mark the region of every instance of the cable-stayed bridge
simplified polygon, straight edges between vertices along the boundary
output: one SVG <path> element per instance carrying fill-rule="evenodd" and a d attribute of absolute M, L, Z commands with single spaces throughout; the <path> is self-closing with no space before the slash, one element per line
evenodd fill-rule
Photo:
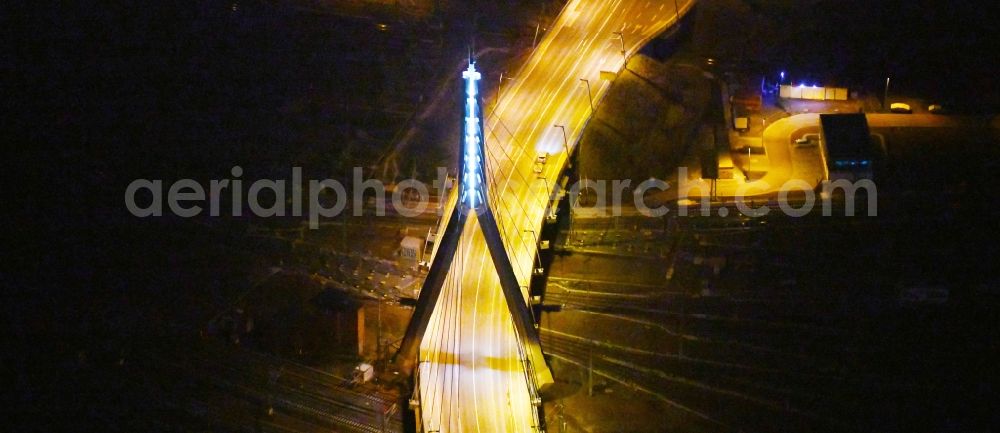
<path fill-rule="evenodd" d="M 542 354 L 536 323 L 529 307 L 528 285 L 536 266 L 537 234 L 555 205 L 553 193 L 570 153 L 609 84 L 601 73 L 621 73 L 626 57 L 671 25 L 691 7 L 693 1 L 610 0 L 570 0 L 524 66 L 485 110 L 479 89 L 482 76 L 472 61 L 462 73 L 465 111 L 458 184 L 448 203 L 430 269 L 396 361 L 416 378 L 413 405 L 420 432 L 528 432 L 541 430 L 539 392 L 554 381 Z"/>

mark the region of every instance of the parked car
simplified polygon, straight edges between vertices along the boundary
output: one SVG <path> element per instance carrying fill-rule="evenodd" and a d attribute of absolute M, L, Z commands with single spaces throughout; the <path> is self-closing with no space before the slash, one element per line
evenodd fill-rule
<path fill-rule="evenodd" d="M 908 114 L 913 112 L 909 104 L 903 103 L 897 103 L 899 102 L 890 104 L 890 111 L 897 113 L 901 113 Z"/>

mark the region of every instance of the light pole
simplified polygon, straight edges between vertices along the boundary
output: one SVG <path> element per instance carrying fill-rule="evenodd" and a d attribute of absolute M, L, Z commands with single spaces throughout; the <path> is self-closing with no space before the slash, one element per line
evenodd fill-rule
<path fill-rule="evenodd" d="M 583 172 L 582 167 L 582 140 L 581 144 L 578 148 L 578 165 L 579 173 L 584 185 L 586 185 L 586 178 Z M 569 155 L 568 142 L 566 133 L 564 125 L 554 125 L 554 127 L 561 129 L 563 136 L 564 143 L 564 147 L 567 153 L 567 160 L 569 160 Z M 581 190 L 581 196 L 583 193 Z"/>
<path fill-rule="evenodd" d="M 884 93 L 883 106 L 883 110 L 886 110 L 888 106 L 888 92 L 889 88 L 890 80 L 891 77 L 887 76 L 886 81 Z"/>
<path fill-rule="evenodd" d="M 593 102 L 591 88 L 589 80 L 584 78 L 580 78 L 580 81 L 586 83 L 588 92 L 588 96 L 590 103 L 591 109 L 591 111 L 592 115 L 595 110 Z"/>
<path fill-rule="evenodd" d="M 570 165 L 572 167 L 570 160 L 570 151 L 568 147 L 568 140 L 566 131 L 564 125 L 557 124 L 553 127 L 561 129 L 563 138 L 564 145 L 567 155 L 567 161 Z M 578 148 L 578 162 L 577 166 L 581 177 L 583 180 L 582 184 L 586 185 L 585 177 L 583 177 L 582 164 L 582 140 L 581 144 Z M 570 238 L 572 237 L 573 231 L 572 219 L 571 219 L 570 226 Z M 575 206 L 577 204 L 571 201 L 571 206 Z M 582 196 L 585 190 L 580 191 L 580 196 Z M 578 196 L 577 201 L 581 200 Z M 570 214 L 572 218 L 572 210 Z M 568 238 L 567 242 L 569 242 Z"/>
<path fill-rule="evenodd" d="M 557 124 L 553 127 L 558 128 L 562 131 L 562 135 L 564 144 L 564 148 L 567 154 L 567 160 L 569 160 L 570 155 L 570 151 L 568 147 L 568 140 L 564 125 L 561 125 Z"/>
<path fill-rule="evenodd" d="M 591 349 L 588 358 L 588 370 L 587 375 L 588 373 L 587 380 L 588 396 L 591 397 L 593 396 L 593 349 Z"/>
<path fill-rule="evenodd" d="M 541 263 L 540 254 L 535 254 L 535 266 L 532 272 L 532 275 L 542 275 L 544 271 Z M 530 232 L 532 234 L 536 250 L 541 248 L 539 239 L 537 233 L 533 230 L 527 229 L 522 231 L 526 233 Z"/>
<path fill-rule="evenodd" d="M 621 53 L 623 57 L 624 64 L 627 65 L 627 61 L 626 50 L 624 42 L 624 36 L 622 31 L 616 31 L 612 34 L 617 35 L 620 40 L 621 44 Z"/>
<path fill-rule="evenodd" d="M 516 78 L 514 77 L 504 77 L 504 72 L 501 72 L 498 82 L 497 101 L 499 104 L 500 93 L 502 84 L 504 79 L 509 80 L 513 80 Z"/>
<path fill-rule="evenodd" d="M 539 34 L 540 26 L 546 11 L 546 5 L 547 4 L 543 3 L 536 23 L 536 27 L 533 39 L 532 48 L 533 52 L 537 45 L 537 39 Z"/>
<path fill-rule="evenodd" d="M 532 48 L 532 50 L 534 50 L 537 44 L 537 38 L 539 33 L 540 27 L 540 19 L 536 24 L 536 28 L 534 34 Z"/>
<path fill-rule="evenodd" d="M 381 368 L 379 364 L 383 364 L 382 355 L 382 303 L 384 295 L 380 294 L 378 300 L 377 315 L 377 319 L 376 350 L 376 368 Z"/>
<path fill-rule="evenodd" d="M 515 77 L 504 77 L 504 72 L 501 72 L 498 82 L 498 88 L 497 93 L 495 98 L 494 111 L 498 107 L 500 102 L 501 90 L 504 79 L 511 80 Z"/>
<path fill-rule="evenodd" d="M 501 89 L 504 77 L 504 72 L 501 72 L 499 77 L 498 84 L 498 88 L 496 96 L 496 101 L 495 106 L 499 104 L 500 97 L 501 93 Z"/>

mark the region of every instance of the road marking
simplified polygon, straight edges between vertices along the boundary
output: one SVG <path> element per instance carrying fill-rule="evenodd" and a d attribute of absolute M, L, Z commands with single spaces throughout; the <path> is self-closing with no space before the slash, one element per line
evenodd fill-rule
<path fill-rule="evenodd" d="M 532 419 L 533 405 L 524 403 L 531 390 L 520 359 L 516 336 L 510 333 L 512 318 L 507 314 L 497 276 L 484 248 L 481 235 L 469 235 L 464 241 L 470 260 L 461 260 L 453 265 L 463 269 L 450 283 L 448 312 L 437 312 L 440 319 L 434 325 L 435 334 L 429 340 L 427 373 L 424 389 L 429 392 L 427 428 L 457 426 L 457 430 L 483 430 L 479 417 L 502 431 L 517 430 Z M 599 4 L 597 10 L 584 10 L 580 1 L 573 0 L 567 10 L 587 14 L 581 17 L 566 14 L 541 43 L 515 86 L 509 92 L 504 92 L 493 111 L 515 130 L 490 131 L 495 134 L 510 136 L 492 143 L 491 155 L 501 160 L 491 171 L 493 175 L 494 197 L 504 206 L 496 213 L 505 212 L 511 217 L 505 222 L 497 221 L 506 229 L 522 227 L 544 213 L 546 206 L 524 205 L 535 193 L 533 188 L 515 187 L 514 173 L 523 176 L 525 159 L 532 161 L 538 147 L 560 141 L 557 133 L 545 132 L 556 119 L 565 118 L 566 128 L 576 132 L 586 123 L 590 107 L 583 83 L 577 82 L 580 77 L 590 78 L 595 96 L 601 95 L 610 84 L 593 80 L 603 65 L 594 62 L 618 51 L 616 46 L 603 43 L 613 28 L 608 25 L 611 16 L 620 17 L 622 0 Z M 527 237 L 513 236 L 507 248 L 522 282 L 530 278 L 533 251 L 524 248 L 531 240 Z M 472 329 L 462 329 L 467 316 L 455 304 L 484 308 L 483 315 L 473 315 Z M 557 164 L 547 164 L 544 170 L 545 178 L 554 180 L 559 172 Z M 644 20 L 649 34 L 664 23 L 648 20 L 648 14 L 637 14 Z M 467 397 L 471 391 L 476 404 L 472 414 L 459 402 Z M 472 341 L 473 354 L 461 351 L 468 338 L 483 337 L 484 341 Z M 485 363 L 479 367 L 479 352 L 501 363 L 496 365 Z M 581 25 L 585 20 L 596 24 L 574 29 L 570 25 L 571 20 Z M 478 270 L 464 268 L 476 261 L 481 262 Z M 479 229 L 477 220 L 469 223 L 466 229 Z M 513 212 L 517 207 L 510 200 L 523 206 L 520 212 Z M 608 13 L 603 21 L 599 18 L 598 11 Z M 476 417 L 475 424 L 467 419 L 469 414 Z M 627 12 L 638 12 L 633 3 Z M 460 364 L 448 364 L 453 359 L 461 360 Z M 568 99 L 558 99 L 568 94 L 573 95 Z"/>

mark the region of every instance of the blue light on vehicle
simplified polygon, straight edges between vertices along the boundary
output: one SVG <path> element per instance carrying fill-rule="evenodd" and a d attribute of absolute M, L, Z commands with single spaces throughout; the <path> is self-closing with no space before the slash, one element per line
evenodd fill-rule
<path fill-rule="evenodd" d="M 467 70 L 463 71 L 462 76 L 465 81 L 466 97 L 464 127 L 463 158 L 462 189 L 461 199 L 462 203 L 469 208 L 476 209 L 482 201 L 481 189 L 482 185 L 482 161 L 481 150 L 482 138 L 477 98 L 478 92 L 478 82 L 481 78 L 481 74 L 476 70 L 474 64 L 470 62 Z"/>

